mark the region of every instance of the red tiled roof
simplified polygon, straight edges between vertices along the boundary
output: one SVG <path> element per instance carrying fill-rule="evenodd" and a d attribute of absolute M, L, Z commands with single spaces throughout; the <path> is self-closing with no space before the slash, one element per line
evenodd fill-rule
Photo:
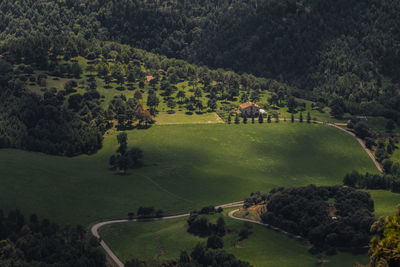
<path fill-rule="evenodd" d="M 249 107 L 253 106 L 257 108 L 260 108 L 259 105 L 256 104 L 252 102 L 248 102 L 244 103 L 240 105 L 240 109 L 245 109 Z"/>

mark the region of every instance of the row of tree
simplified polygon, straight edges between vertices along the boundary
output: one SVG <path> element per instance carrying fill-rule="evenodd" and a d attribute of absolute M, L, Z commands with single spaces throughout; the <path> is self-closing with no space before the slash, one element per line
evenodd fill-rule
<path fill-rule="evenodd" d="M 395 193 L 400 193 L 400 176 L 395 176 L 388 174 L 371 174 L 367 173 L 363 175 L 356 171 L 352 171 L 351 173 L 346 174 L 343 180 L 343 184 L 347 186 L 360 189 L 381 189 L 390 190 Z M 396 164 L 396 171 L 400 170 L 400 164 Z"/>

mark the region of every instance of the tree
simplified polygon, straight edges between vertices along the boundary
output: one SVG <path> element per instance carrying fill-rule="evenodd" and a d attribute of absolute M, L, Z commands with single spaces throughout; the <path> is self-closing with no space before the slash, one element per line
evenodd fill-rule
<path fill-rule="evenodd" d="M 365 145 L 368 149 L 372 149 L 372 147 L 376 145 L 376 144 L 374 139 L 370 137 L 366 137 L 365 140 Z"/>
<path fill-rule="evenodd" d="M 231 114 L 228 114 L 227 123 L 230 124 L 231 124 Z"/>
<path fill-rule="evenodd" d="M 81 74 L 82 74 L 82 69 L 78 63 L 73 63 L 71 67 L 71 72 L 74 78 L 79 79 Z"/>
<path fill-rule="evenodd" d="M 195 98 L 197 99 L 202 97 L 202 93 L 200 89 L 201 88 L 197 88 L 194 93 Z"/>
<path fill-rule="evenodd" d="M 138 100 L 142 99 L 142 94 L 139 90 L 135 90 L 134 95 L 134 99 Z"/>
<path fill-rule="evenodd" d="M 357 184 L 358 184 L 362 177 L 357 171 L 354 170 L 350 173 L 346 174 L 343 180 L 343 184 L 347 186 L 349 186 L 355 188 Z"/>
<path fill-rule="evenodd" d="M 135 147 L 127 151 L 127 133 L 123 132 L 117 135 L 117 140 L 120 146 L 117 150 L 118 154 L 110 156 L 109 163 L 112 167 L 112 168 L 116 169 L 121 173 L 126 173 L 126 170 L 130 168 L 137 168 L 143 166 L 143 151 L 139 148 Z"/>
<path fill-rule="evenodd" d="M 311 116 L 309 111 L 307 114 L 307 123 L 310 123 L 311 121 Z"/>
<path fill-rule="evenodd" d="M 209 99 L 207 105 L 212 111 L 215 111 L 217 108 L 217 103 L 215 99 L 213 98 L 211 99 Z"/>
<path fill-rule="evenodd" d="M 123 132 L 117 135 L 117 139 L 119 146 L 119 147 L 117 151 L 118 153 L 123 154 L 126 152 L 127 148 L 127 133 L 125 132 Z"/>
<path fill-rule="evenodd" d="M 295 97 L 290 97 L 287 104 L 288 108 L 288 112 L 290 113 L 294 113 L 297 106 L 297 104 L 294 98 Z"/>
<path fill-rule="evenodd" d="M 386 149 L 387 153 L 391 155 L 392 153 L 393 155 L 393 146 L 389 144 L 388 144 Z"/>
<path fill-rule="evenodd" d="M 391 132 L 395 129 L 396 125 L 395 127 L 395 122 L 391 119 L 389 120 L 388 120 L 385 127 L 388 132 Z"/>
<path fill-rule="evenodd" d="M 150 108 L 150 113 L 153 115 L 157 114 L 156 113 L 156 108 L 159 104 L 159 99 L 154 92 L 155 91 L 150 91 L 149 94 L 147 98 L 147 106 L 151 107 Z"/>
<path fill-rule="evenodd" d="M 129 72 L 128 70 L 127 77 L 127 81 L 131 83 L 134 83 L 136 80 L 136 76 L 134 72 L 135 71 L 130 70 Z"/>
<path fill-rule="evenodd" d="M 96 70 L 99 73 L 97 74 L 103 77 L 103 78 L 107 76 L 109 72 L 108 64 L 107 64 L 103 62 L 102 62 L 98 64 L 97 63 Z"/>
<path fill-rule="evenodd" d="M 113 65 L 112 70 L 112 77 L 117 80 L 117 83 L 121 85 L 123 84 L 125 79 L 124 80 L 123 67 L 121 63 L 116 63 L 118 64 Z"/>
<path fill-rule="evenodd" d="M 173 99 L 169 99 L 167 103 L 167 107 L 169 107 L 171 111 L 176 107 L 176 103 Z"/>
<path fill-rule="evenodd" d="M 86 70 L 89 74 L 90 75 L 92 76 L 94 71 L 96 70 L 94 66 L 91 64 L 89 64 L 86 68 Z"/>
<path fill-rule="evenodd" d="M 243 123 L 246 124 L 247 124 L 247 118 L 246 114 L 243 113 L 242 118 L 243 116 Z"/>
<path fill-rule="evenodd" d="M 267 119 L 267 123 L 271 123 L 271 115 L 268 115 Z"/>
<path fill-rule="evenodd" d="M 365 123 L 361 121 L 362 122 L 358 122 L 354 127 L 355 134 L 360 138 L 363 139 L 370 136 L 370 131 L 369 127 Z"/>
<path fill-rule="evenodd" d="M 204 108 L 203 104 L 201 100 L 197 100 L 196 103 L 196 109 L 197 107 L 199 114 Z"/>
<path fill-rule="evenodd" d="M 388 155 L 384 148 L 378 147 L 376 151 L 375 152 L 375 157 L 377 161 L 381 162 L 385 159 L 388 158 Z"/>
<path fill-rule="evenodd" d="M 330 104 L 329 107 L 330 105 L 331 110 L 330 114 L 334 117 L 340 119 L 343 117 L 344 113 L 344 103 L 342 98 L 336 97 L 338 98 L 333 99 Z"/>
<path fill-rule="evenodd" d="M 291 121 L 293 124 L 294 120 L 294 114 L 291 114 Z"/>
<path fill-rule="evenodd" d="M 207 240 L 207 248 L 216 249 L 224 248 L 223 247 L 223 242 L 222 238 L 216 235 L 212 235 L 214 236 L 210 236 Z"/>
<path fill-rule="evenodd" d="M 268 102 L 271 104 L 269 105 L 278 105 L 279 101 L 278 95 L 274 93 L 268 98 Z"/>
<path fill-rule="evenodd" d="M 279 123 L 280 119 L 279 118 L 279 114 L 276 114 L 275 117 L 275 122 L 278 123 Z"/>
<path fill-rule="evenodd" d="M 144 120 L 144 109 L 141 103 L 139 101 L 136 105 L 135 110 L 135 116 L 136 118 L 139 122 L 139 127 L 141 124 Z"/>
<path fill-rule="evenodd" d="M 108 75 L 104 77 L 104 81 L 107 86 L 111 83 L 112 79 L 112 77 Z"/>
<path fill-rule="evenodd" d="M 254 114 L 252 114 L 251 119 L 252 124 L 256 123 L 255 122 L 255 118 Z"/>
<path fill-rule="evenodd" d="M 223 218 L 221 217 L 217 220 L 216 229 L 216 234 L 219 236 L 224 236 L 226 231 L 225 228 L 225 222 Z"/>
<path fill-rule="evenodd" d="M 185 107 L 188 111 L 188 112 L 192 112 L 194 109 L 195 111 L 195 109 L 192 102 L 188 102 Z"/>
<path fill-rule="evenodd" d="M 393 162 L 389 159 L 384 159 L 382 162 L 382 166 L 385 173 L 390 174 L 392 169 Z"/>
<path fill-rule="evenodd" d="M 260 112 L 258 120 L 260 124 L 264 122 L 264 118 L 262 114 Z"/>
<path fill-rule="evenodd" d="M 299 118 L 299 122 L 302 123 L 303 121 L 303 117 L 302 113 L 300 113 Z"/>
<path fill-rule="evenodd" d="M 180 103 L 183 103 L 183 99 L 185 98 L 185 92 L 183 90 L 179 90 L 181 91 L 178 91 L 176 96 L 180 101 Z"/>
<path fill-rule="evenodd" d="M 244 222 L 244 226 L 239 232 L 239 241 L 243 241 L 243 240 L 248 238 L 252 232 L 250 231 L 252 230 L 250 230 L 252 226 L 251 225 L 251 224 L 246 222 L 245 224 Z"/>
<path fill-rule="evenodd" d="M 239 124 L 240 122 L 238 114 L 236 114 L 234 122 L 236 123 L 234 124 Z"/>
<path fill-rule="evenodd" d="M 375 228 L 379 222 L 382 226 L 378 227 L 384 229 L 377 233 L 380 234 L 373 237 L 370 243 L 370 248 L 369 252 L 370 258 L 370 267 L 387 266 L 400 266 L 400 250 L 397 248 L 400 243 L 400 217 L 398 213 L 396 216 L 388 216 L 374 224 Z"/>
<path fill-rule="evenodd" d="M 179 262 L 182 264 L 188 263 L 190 262 L 190 258 L 187 252 L 185 251 L 181 251 L 179 259 Z"/>

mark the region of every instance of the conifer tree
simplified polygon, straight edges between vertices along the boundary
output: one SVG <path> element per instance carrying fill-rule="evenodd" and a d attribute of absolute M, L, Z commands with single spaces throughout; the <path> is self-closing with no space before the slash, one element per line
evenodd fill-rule
<path fill-rule="evenodd" d="M 260 112 L 258 120 L 260 124 L 264 122 L 264 119 L 262 114 Z"/>
<path fill-rule="evenodd" d="M 235 124 L 239 124 L 240 122 L 238 114 L 236 114 L 235 120 Z"/>

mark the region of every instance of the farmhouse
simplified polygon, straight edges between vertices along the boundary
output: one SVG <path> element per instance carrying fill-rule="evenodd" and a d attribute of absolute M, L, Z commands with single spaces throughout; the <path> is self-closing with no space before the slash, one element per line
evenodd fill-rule
<path fill-rule="evenodd" d="M 247 102 L 242 104 L 241 103 L 239 110 L 236 111 L 237 114 L 242 116 L 245 115 L 248 117 L 255 115 L 258 115 L 260 111 L 260 106 L 252 102 Z"/>

